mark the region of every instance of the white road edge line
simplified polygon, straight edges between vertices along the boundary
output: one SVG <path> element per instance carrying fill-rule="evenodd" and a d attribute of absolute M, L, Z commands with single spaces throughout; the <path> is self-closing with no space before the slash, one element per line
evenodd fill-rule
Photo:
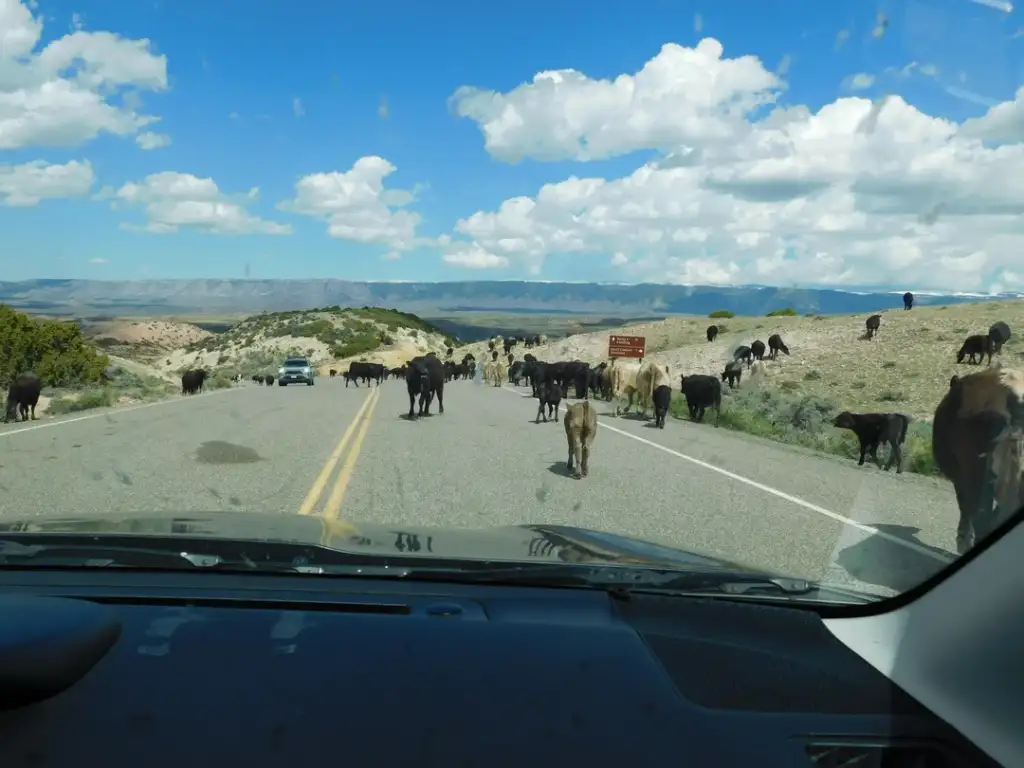
<path fill-rule="evenodd" d="M 607 429 L 623 436 L 739 482 L 846 525 L 857 529 L 946 564 L 954 562 L 956 558 L 949 557 L 852 519 L 831 511 L 815 504 L 747 477 L 732 472 L 608 424 L 606 419 L 600 422 L 600 429 Z M 523 397 L 532 397 L 532 395 L 523 393 L 503 385 L 501 389 Z"/>
<path fill-rule="evenodd" d="M 186 400 L 190 401 L 242 390 L 242 386 L 229 388 L 190 396 L 181 396 L 138 405 L 106 408 L 101 411 L 71 418 L 36 424 L 4 431 L 0 431 L 0 439 L 10 436 L 37 430 L 65 425 L 96 418 L 107 415 L 125 413 L 153 407 L 168 405 Z"/>

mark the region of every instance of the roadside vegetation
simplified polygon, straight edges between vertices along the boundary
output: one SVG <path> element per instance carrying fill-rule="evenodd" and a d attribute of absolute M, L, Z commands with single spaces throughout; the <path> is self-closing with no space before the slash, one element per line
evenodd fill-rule
<path fill-rule="evenodd" d="M 34 318 L 0 304 L 0 385 L 6 399 L 6 389 L 17 374 L 28 371 L 36 373 L 42 381 L 43 389 L 38 413 L 61 414 L 113 405 L 119 402 L 135 402 L 165 397 L 168 385 L 158 377 L 134 373 L 119 365 L 101 350 L 88 343 L 76 322 Z"/>

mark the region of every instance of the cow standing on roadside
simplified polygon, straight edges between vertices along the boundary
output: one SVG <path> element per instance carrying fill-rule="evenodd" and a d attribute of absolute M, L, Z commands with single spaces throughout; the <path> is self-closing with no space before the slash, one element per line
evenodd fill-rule
<path fill-rule="evenodd" d="M 4 423 L 13 421 L 17 424 L 19 413 L 22 421 L 37 420 L 35 411 L 40 395 L 42 387 L 40 378 L 32 372 L 25 372 L 15 377 L 8 388 L 5 412 Z"/>

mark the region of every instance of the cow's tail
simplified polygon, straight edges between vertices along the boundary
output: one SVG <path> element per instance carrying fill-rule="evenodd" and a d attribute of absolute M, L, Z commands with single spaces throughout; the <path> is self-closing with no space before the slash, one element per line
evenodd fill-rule
<path fill-rule="evenodd" d="M 902 420 L 902 425 L 901 432 L 899 438 L 899 444 L 904 444 L 908 432 L 910 421 L 909 417 L 904 416 Z"/>

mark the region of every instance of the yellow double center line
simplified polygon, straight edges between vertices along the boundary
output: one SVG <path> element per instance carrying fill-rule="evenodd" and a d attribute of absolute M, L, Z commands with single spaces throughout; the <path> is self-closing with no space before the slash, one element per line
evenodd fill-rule
<path fill-rule="evenodd" d="M 371 391 L 348 426 L 337 445 L 331 453 L 299 509 L 299 515 L 316 515 L 315 511 L 339 462 L 344 455 L 354 434 L 355 439 L 340 469 L 327 499 L 320 514 L 324 521 L 324 537 L 354 532 L 356 528 L 347 524 L 339 524 L 338 519 L 343 500 L 379 397 L 379 386 Z"/>

